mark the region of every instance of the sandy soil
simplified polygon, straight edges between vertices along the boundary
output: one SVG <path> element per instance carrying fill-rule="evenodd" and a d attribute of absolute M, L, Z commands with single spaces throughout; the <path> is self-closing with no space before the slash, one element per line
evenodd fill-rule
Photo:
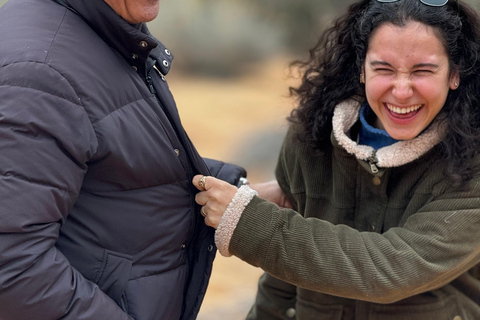
<path fill-rule="evenodd" d="M 249 171 L 253 170 L 256 174 L 248 174 L 251 180 L 263 180 L 263 174 L 255 171 L 257 164 L 245 165 L 241 159 L 256 157 L 248 154 L 253 150 L 237 150 L 248 141 L 257 148 L 264 148 L 274 153 L 270 145 L 255 145 L 255 141 L 261 142 L 261 136 L 276 130 L 280 131 L 286 128 L 285 118 L 290 112 L 294 104 L 293 99 L 289 97 L 288 86 L 296 84 L 297 80 L 289 77 L 287 65 L 289 60 L 285 58 L 278 58 L 259 66 L 251 66 L 252 71 L 243 77 L 232 79 L 205 78 L 191 77 L 183 75 L 169 74 L 167 80 L 175 97 L 181 118 L 187 132 L 202 156 L 214 158 L 236 163 L 246 166 Z"/>
<path fill-rule="evenodd" d="M 276 59 L 261 66 L 252 66 L 249 75 L 235 79 L 200 78 L 174 74 L 169 74 L 167 80 L 175 97 L 182 120 L 187 132 L 202 156 L 214 158 L 239 164 L 245 167 L 249 173 L 248 177 L 252 182 L 264 181 L 273 177 L 274 165 L 282 137 L 282 133 L 286 127 L 285 117 L 289 114 L 294 103 L 293 99 L 288 98 L 288 86 L 295 84 L 297 80 L 288 77 L 287 59 Z M 254 300 L 258 278 L 262 274 L 261 270 L 248 265 L 235 257 L 225 258 L 217 254 L 209 287 L 198 317 L 199 320 L 243 320 Z M 261 158 L 260 154 L 268 154 L 267 158 Z"/>

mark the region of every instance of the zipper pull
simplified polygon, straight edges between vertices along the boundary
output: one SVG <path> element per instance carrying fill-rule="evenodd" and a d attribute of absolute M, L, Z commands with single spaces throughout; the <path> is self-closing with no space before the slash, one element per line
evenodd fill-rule
<path fill-rule="evenodd" d="M 377 165 L 376 167 L 376 163 L 379 161 L 376 158 L 376 150 L 374 150 L 372 155 L 367 159 L 370 165 L 371 172 L 375 174 L 379 172 Z"/>

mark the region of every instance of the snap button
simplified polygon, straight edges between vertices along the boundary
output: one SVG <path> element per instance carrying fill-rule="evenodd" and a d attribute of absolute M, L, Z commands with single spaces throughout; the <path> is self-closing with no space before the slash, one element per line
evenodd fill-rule
<path fill-rule="evenodd" d="M 379 186 L 381 183 L 381 179 L 379 177 L 375 176 L 372 180 L 372 181 L 375 186 Z"/>
<path fill-rule="evenodd" d="M 169 56 L 171 55 L 170 51 L 169 50 L 165 48 L 164 52 Z"/>
<path fill-rule="evenodd" d="M 137 71 L 137 67 L 136 66 L 132 66 L 132 69 L 135 71 Z"/>
<path fill-rule="evenodd" d="M 146 46 L 147 48 L 148 44 L 147 42 L 142 40 L 142 41 L 139 42 L 139 44 L 140 46 L 145 48 Z"/>
<path fill-rule="evenodd" d="M 296 315 L 296 309 L 294 308 L 288 308 L 285 313 L 285 315 L 289 318 L 294 318 Z"/>
<path fill-rule="evenodd" d="M 213 244 L 210 244 L 207 249 L 209 252 L 212 252 L 214 248 Z"/>
<path fill-rule="evenodd" d="M 180 150 L 178 149 L 174 149 L 175 154 L 178 156 L 180 155 Z"/>
<path fill-rule="evenodd" d="M 454 317 L 453 320 L 460 320 L 464 319 L 460 316 L 458 315 Z"/>
<path fill-rule="evenodd" d="M 131 57 L 133 58 L 131 59 L 137 59 L 138 57 L 138 55 L 134 53 L 133 53 Z"/>
<path fill-rule="evenodd" d="M 165 67 L 168 67 L 169 66 L 169 62 L 167 60 L 163 60 L 163 62 L 162 62 Z"/>

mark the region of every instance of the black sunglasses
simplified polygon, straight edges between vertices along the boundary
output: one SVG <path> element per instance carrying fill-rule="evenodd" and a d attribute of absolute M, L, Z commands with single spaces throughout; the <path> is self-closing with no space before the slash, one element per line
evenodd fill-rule
<path fill-rule="evenodd" d="M 447 0 L 420 0 L 423 4 L 431 6 L 443 6 L 449 1 Z M 396 2 L 400 0 L 376 0 L 379 2 L 385 3 Z M 457 2 L 458 4 L 458 0 L 457 0 Z"/>

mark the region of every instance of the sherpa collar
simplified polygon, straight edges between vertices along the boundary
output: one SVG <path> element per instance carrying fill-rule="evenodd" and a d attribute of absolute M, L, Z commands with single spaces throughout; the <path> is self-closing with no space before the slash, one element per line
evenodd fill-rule
<path fill-rule="evenodd" d="M 435 120 L 427 129 L 414 139 L 408 140 L 400 141 L 388 146 L 378 149 L 375 154 L 378 161 L 376 165 L 384 168 L 401 166 L 411 162 L 417 159 L 429 151 L 445 137 L 447 129 L 445 121 Z M 354 155 L 357 159 L 365 161 L 374 154 L 374 148 L 364 145 L 359 145 L 348 136 L 348 132 L 357 121 L 359 117 L 360 103 L 353 100 L 348 100 L 337 105 L 334 111 L 332 122 L 333 128 L 333 135 L 336 142 L 350 154 Z"/>

